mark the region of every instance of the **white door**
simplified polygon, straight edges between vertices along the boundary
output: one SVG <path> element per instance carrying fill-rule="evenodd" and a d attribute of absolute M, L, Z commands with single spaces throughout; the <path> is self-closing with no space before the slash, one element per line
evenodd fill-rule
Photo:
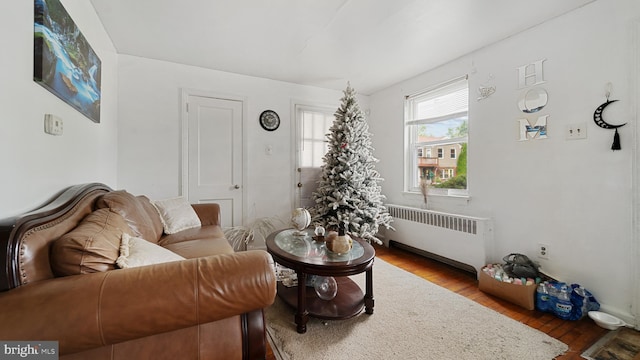
<path fill-rule="evenodd" d="M 235 226 L 242 224 L 243 185 L 242 162 L 243 137 L 242 133 L 243 105 L 242 101 L 215 98 L 193 95 L 188 95 L 187 100 L 188 125 L 187 150 L 187 171 L 188 199 L 190 203 L 218 203 L 221 207 L 222 227 Z"/>
<path fill-rule="evenodd" d="M 312 198 L 312 194 L 317 188 L 317 183 L 320 178 L 323 162 L 323 158 L 328 149 L 328 141 L 326 136 L 334 120 L 334 115 L 335 109 L 324 107 L 300 106 L 296 106 L 297 132 L 298 155 L 297 158 L 297 176 L 296 207 L 310 208 L 315 205 Z"/>

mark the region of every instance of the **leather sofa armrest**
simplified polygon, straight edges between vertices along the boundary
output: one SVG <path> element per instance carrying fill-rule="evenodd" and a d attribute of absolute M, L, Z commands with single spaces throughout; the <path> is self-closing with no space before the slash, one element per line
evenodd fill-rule
<path fill-rule="evenodd" d="M 276 282 L 271 255 L 261 250 L 230 254 L 226 254 L 135 268 L 59 278 L 30 284 L 0 294 L 0 307 L 3 312 L 3 319 L 0 323 L 0 340 L 58 340 L 62 354 L 67 354 L 214 321 L 267 307 L 275 300 Z"/>
<path fill-rule="evenodd" d="M 220 209 L 219 204 L 215 203 L 207 203 L 203 204 L 191 204 L 191 205 L 200 219 L 203 226 L 208 225 L 217 225 L 222 226 L 221 222 Z"/>

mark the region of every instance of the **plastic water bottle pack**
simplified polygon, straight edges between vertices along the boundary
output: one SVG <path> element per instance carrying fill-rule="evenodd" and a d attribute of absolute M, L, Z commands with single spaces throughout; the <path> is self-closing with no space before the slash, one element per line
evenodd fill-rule
<path fill-rule="evenodd" d="M 599 309 L 600 305 L 593 295 L 589 291 L 577 284 L 569 285 L 563 282 L 546 281 L 539 284 L 536 293 L 536 298 L 535 305 L 538 310 L 555 314 L 559 318 L 567 320 L 577 320 L 582 318 L 590 311 L 594 311 Z"/>

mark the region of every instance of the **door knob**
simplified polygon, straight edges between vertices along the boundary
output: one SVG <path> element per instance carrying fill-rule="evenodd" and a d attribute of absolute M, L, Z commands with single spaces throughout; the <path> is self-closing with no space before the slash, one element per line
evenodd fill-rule
<path fill-rule="evenodd" d="M 236 184 L 235 186 L 234 184 L 234 189 L 240 189 L 240 186 Z"/>

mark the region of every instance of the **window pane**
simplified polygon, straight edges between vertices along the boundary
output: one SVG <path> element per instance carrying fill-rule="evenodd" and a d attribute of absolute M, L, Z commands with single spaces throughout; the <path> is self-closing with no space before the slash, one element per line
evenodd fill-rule
<path fill-rule="evenodd" d="M 329 114 L 325 114 L 320 112 L 303 110 L 302 113 L 302 146 L 299 165 L 302 167 L 320 167 L 323 163 L 323 157 L 328 149 L 328 143 L 326 139 L 326 135 L 333 121 L 333 116 Z"/>
<path fill-rule="evenodd" d="M 418 142 L 430 142 L 455 139 L 456 138 L 463 138 L 468 136 L 468 121 L 466 116 L 442 121 L 433 123 L 416 125 L 418 129 Z"/>

